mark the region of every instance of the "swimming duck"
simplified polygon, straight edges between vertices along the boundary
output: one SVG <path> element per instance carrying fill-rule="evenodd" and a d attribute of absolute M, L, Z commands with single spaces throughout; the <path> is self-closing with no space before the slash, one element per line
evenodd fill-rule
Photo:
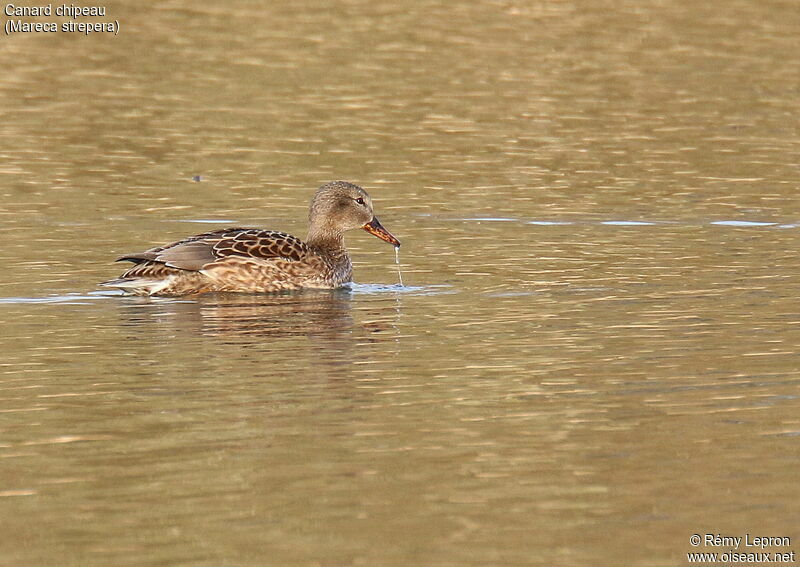
<path fill-rule="evenodd" d="M 129 261 L 135 264 L 118 278 L 99 284 L 121 289 L 127 293 L 142 296 L 162 295 L 171 296 L 217 292 L 242 292 L 259 293 L 308 288 L 336 288 L 352 280 L 352 263 L 344 244 L 343 233 L 359 227 L 398 248 L 401 244 L 374 216 L 371 198 L 363 188 L 345 181 L 334 181 L 321 186 L 312 198 L 309 211 L 309 229 L 306 241 L 282 232 L 250 228 L 231 228 L 208 232 L 141 252 L 122 256 L 116 261 Z"/>

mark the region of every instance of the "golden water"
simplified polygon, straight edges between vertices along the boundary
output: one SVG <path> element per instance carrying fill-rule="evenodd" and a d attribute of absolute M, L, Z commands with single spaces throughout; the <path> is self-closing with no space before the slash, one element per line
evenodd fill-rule
<path fill-rule="evenodd" d="M 796 542 L 800 424 L 800 314 L 798 93 L 800 14 L 793 3 L 747 0 L 689 1 L 371 2 L 175 2 L 106 2 L 107 13 L 122 24 L 119 36 L 21 35 L 4 38 L 0 52 L 0 231 L 1 235 L 0 334 L 0 565 L 119 566 L 191 565 L 686 566 L 691 534 L 790 536 Z M 350 290 L 280 295 L 147 300 L 99 292 L 94 285 L 120 273 L 112 261 L 121 254 L 221 226 L 259 226 L 304 235 L 307 204 L 316 187 L 335 178 L 355 181 L 369 190 L 381 221 L 403 242 L 405 287 L 397 287 L 387 245 L 357 230 L 347 236 L 357 284 Z"/>

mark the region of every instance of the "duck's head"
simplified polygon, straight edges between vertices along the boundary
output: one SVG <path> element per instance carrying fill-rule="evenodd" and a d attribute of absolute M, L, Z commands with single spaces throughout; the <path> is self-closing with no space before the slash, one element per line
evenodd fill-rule
<path fill-rule="evenodd" d="M 343 232 L 351 229 L 360 228 L 398 248 L 401 244 L 392 234 L 383 227 L 374 215 L 371 199 L 364 189 L 354 184 L 343 181 L 334 181 L 321 186 L 317 191 L 312 199 L 309 214 L 309 241 L 330 238 L 340 238 Z"/>

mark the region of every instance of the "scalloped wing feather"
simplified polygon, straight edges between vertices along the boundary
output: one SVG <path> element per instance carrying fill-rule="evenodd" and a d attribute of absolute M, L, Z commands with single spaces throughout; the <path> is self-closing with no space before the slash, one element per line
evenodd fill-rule
<path fill-rule="evenodd" d="M 232 228 L 204 233 L 163 246 L 155 247 L 140 253 L 129 254 L 118 258 L 118 261 L 131 261 L 137 263 L 152 261 L 162 263 L 168 266 L 185 270 L 199 271 L 206 265 L 226 256 L 243 256 L 264 259 L 283 258 L 299 262 L 309 255 L 308 246 L 298 238 L 282 232 L 253 229 Z"/>
<path fill-rule="evenodd" d="M 349 280 L 350 266 L 348 257 L 342 274 L 335 273 L 327 263 L 298 238 L 282 232 L 257 229 L 233 228 L 204 233 L 169 244 L 119 258 L 136 263 L 118 279 L 103 283 L 108 286 L 121 288 L 130 293 L 142 295 L 180 295 L 213 291 L 266 292 L 296 289 L 305 287 L 330 288 Z"/>

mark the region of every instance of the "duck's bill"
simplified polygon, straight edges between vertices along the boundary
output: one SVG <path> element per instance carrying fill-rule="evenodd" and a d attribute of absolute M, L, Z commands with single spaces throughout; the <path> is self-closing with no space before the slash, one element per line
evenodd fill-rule
<path fill-rule="evenodd" d="M 362 227 L 365 231 L 399 248 L 401 244 L 399 240 L 395 238 L 392 234 L 383 227 L 376 217 L 373 217 L 372 221 L 366 224 Z"/>

